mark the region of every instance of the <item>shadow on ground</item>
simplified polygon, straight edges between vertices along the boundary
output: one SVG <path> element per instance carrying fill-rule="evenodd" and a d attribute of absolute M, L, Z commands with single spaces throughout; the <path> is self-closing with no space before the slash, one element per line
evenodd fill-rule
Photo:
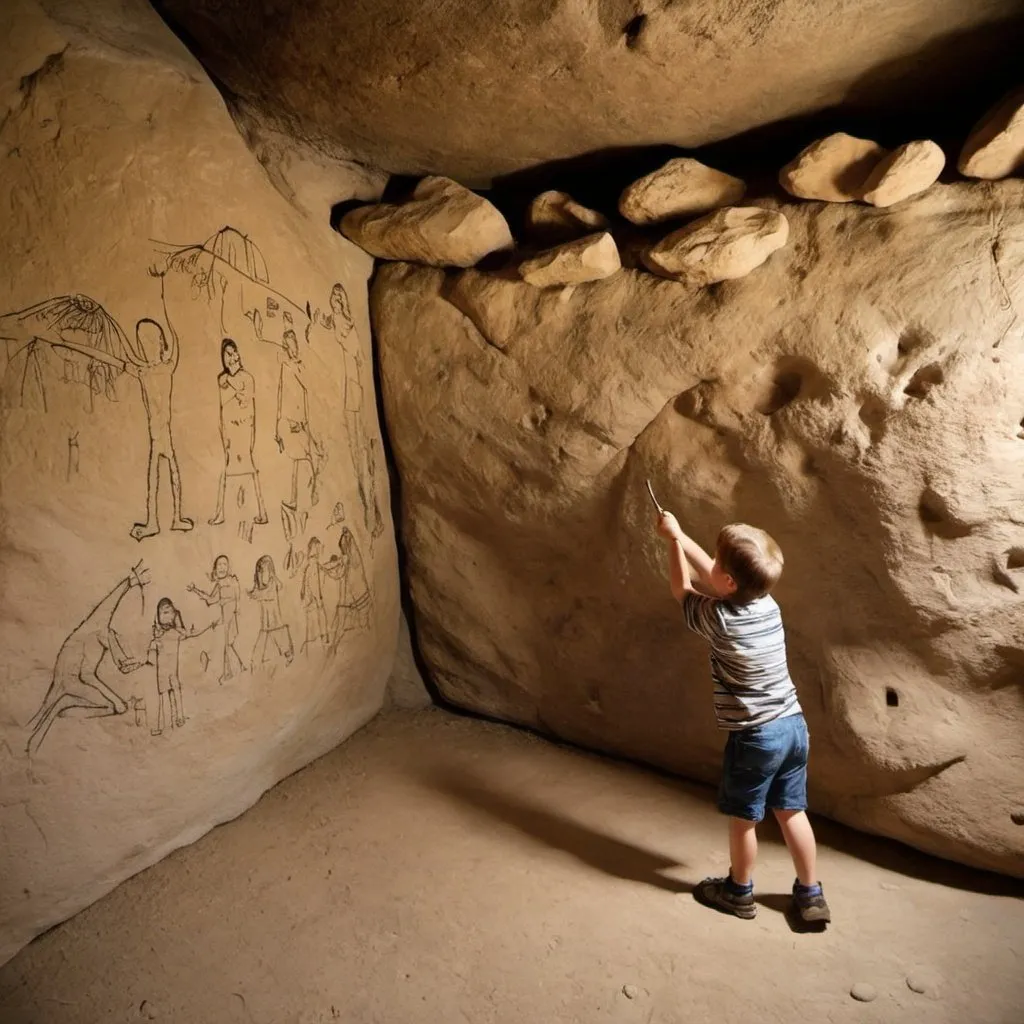
<path fill-rule="evenodd" d="M 648 885 L 674 893 L 688 893 L 693 890 L 690 883 L 666 876 L 663 871 L 684 865 L 669 857 L 608 835 L 594 828 L 467 775 L 465 771 L 452 768 L 437 768 L 425 780 L 438 792 L 548 846 L 565 852 L 593 868 L 611 876 Z"/>

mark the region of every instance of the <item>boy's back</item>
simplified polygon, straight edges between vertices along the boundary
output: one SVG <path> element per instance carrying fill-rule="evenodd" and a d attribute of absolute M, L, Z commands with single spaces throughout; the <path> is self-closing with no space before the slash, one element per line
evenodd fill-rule
<path fill-rule="evenodd" d="M 710 659 L 714 690 L 714 705 L 719 727 L 731 731 L 762 725 L 775 719 L 802 713 L 797 694 L 788 669 L 784 628 L 779 607 L 769 594 L 744 604 L 736 604 L 690 592 L 685 595 L 682 605 L 687 626 L 710 643 Z"/>

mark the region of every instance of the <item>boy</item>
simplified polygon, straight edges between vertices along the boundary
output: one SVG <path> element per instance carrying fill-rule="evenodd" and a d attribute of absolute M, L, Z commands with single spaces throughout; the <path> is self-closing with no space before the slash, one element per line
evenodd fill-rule
<path fill-rule="evenodd" d="M 807 815 L 806 778 L 809 743 L 807 728 L 787 664 L 784 632 L 779 607 L 769 593 L 781 575 L 784 560 L 776 542 L 766 532 L 740 523 L 721 529 L 714 559 L 682 531 L 672 513 L 660 513 L 657 530 L 668 544 L 672 595 L 681 602 L 687 626 L 709 642 L 716 717 L 720 728 L 728 732 L 718 804 L 719 810 L 729 816 L 730 871 L 726 878 L 706 878 L 694 889 L 697 899 L 747 920 L 756 917 L 752 873 L 757 850 L 756 827 L 768 807 L 775 813 L 798 875 L 793 887 L 794 908 L 804 922 L 829 923 L 831 914 L 816 876 L 816 843 Z M 703 593 L 691 581 L 690 564 L 694 567 Z"/>

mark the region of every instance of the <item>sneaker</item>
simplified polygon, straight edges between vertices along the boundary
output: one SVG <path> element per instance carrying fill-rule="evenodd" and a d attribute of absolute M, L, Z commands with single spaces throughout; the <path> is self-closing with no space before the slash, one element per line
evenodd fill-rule
<path fill-rule="evenodd" d="M 828 924 L 831 920 L 830 910 L 820 884 L 809 892 L 802 892 L 795 884 L 793 891 L 793 905 L 796 912 L 802 921 L 809 924 L 818 923 Z"/>
<path fill-rule="evenodd" d="M 694 887 L 694 896 L 699 901 L 743 919 L 751 919 L 756 916 L 757 910 L 752 891 L 744 894 L 736 894 L 731 887 L 729 878 L 706 878 Z"/>

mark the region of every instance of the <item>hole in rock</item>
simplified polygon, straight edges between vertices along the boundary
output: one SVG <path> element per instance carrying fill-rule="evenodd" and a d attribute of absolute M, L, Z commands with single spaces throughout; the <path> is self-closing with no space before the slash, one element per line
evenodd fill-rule
<path fill-rule="evenodd" d="M 766 416 L 772 416 L 791 403 L 799 396 L 803 383 L 803 377 L 796 371 L 784 371 L 775 376 L 768 394 L 757 404 L 756 408 L 759 413 Z"/>
<path fill-rule="evenodd" d="M 972 533 L 972 527 L 957 517 L 949 508 L 945 499 L 930 488 L 926 488 L 920 499 L 918 509 L 919 516 L 925 528 L 929 533 L 944 539 L 959 539 Z"/>
<path fill-rule="evenodd" d="M 911 397 L 921 399 L 925 398 L 933 387 L 943 382 L 944 376 L 942 369 L 937 363 L 930 363 L 916 371 L 910 381 L 904 389 L 904 393 Z"/>
<path fill-rule="evenodd" d="M 926 332 L 918 328 L 907 328 L 901 334 L 897 343 L 898 354 L 902 357 L 906 357 L 926 345 L 930 344 L 933 340 Z"/>
<path fill-rule="evenodd" d="M 1006 557 L 1006 569 L 1011 570 L 1024 569 L 1024 547 L 1015 546 L 1008 551 Z"/>
<path fill-rule="evenodd" d="M 643 14 L 638 14 L 627 23 L 623 29 L 623 34 L 627 48 L 634 48 L 638 43 L 647 23 L 647 15 Z"/>
<path fill-rule="evenodd" d="M 1017 437 L 1024 440 L 1024 419 L 1020 420 L 1019 428 L 1017 433 Z"/>
<path fill-rule="evenodd" d="M 1013 824 L 1020 826 L 1024 826 L 1024 811 L 1017 811 L 1011 813 L 1010 817 Z"/>
<path fill-rule="evenodd" d="M 886 687 L 886 704 L 890 707 L 899 707 L 899 694 L 893 687 Z"/>

